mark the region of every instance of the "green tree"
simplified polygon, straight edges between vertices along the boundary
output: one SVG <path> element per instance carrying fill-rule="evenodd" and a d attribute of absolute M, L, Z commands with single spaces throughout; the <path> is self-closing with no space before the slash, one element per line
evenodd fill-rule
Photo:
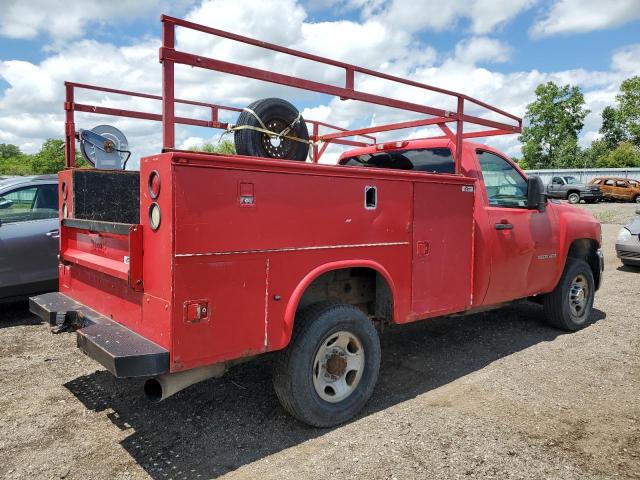
<path fill-rule="evenodd" d="M 600 132 L 611 150 L 614 149 L 624 142 L 630 142 L 640 149 L 640 76 L 635 76 L 623 81 L 620 88 L 620 92 L 616 97 L 616 107 L 607 107 L 603 110 L 602 117 L 602 125 Z"/>
<path fill-rule="evenodd" d="M 20 156 L 22 153 L 19 148 L 15 145 L 11 144 L 6 144 L 2 143 L 0 146 L 0 159 L 4 160 L 5 159 L 14 158 Z"/>
<path fill-rule="evenodd" d="M 230 140 L 224 140 L 216 144 L 210 143 L 205 143 L 201 145 L 191 148 L 192 151 L 198 151 L 210 153 L 229 154 L 236 154 L 234 142 Z"/>
<path fill-rule="evenodd" d="M 599 158 L 597 162 L 597 166 L 603 168 L 611 168 L 640 167 L 640 150 L 636 146 L 629 142 L 622 142 L 618 147 Z"/>
<path fill-rule="evenodd" d="M 584 120 L 589 111 L 585 107 L 584 96 L 578 87 L 567 85 L 559 86 L 552 82 L 538 85 L 535 91 L 536 95 L 536 100 L 528 105 L 525 118 L 527 124 L 524 128 L 521 136 L 523 159 L 528 168 L 555 168 L 575 165 L 579 159 L 578 135 L 584 125 Z"/>
<path fill-rule="evenodd" d="M 32 163 L 32 172 L 35 174 L 47 174 L 56 173 L 64 168 L 65 164 L 64 155 L 64 141 L 57 139 L 47 139 L 43 144 L 40 151 L 33 156 Z"/>

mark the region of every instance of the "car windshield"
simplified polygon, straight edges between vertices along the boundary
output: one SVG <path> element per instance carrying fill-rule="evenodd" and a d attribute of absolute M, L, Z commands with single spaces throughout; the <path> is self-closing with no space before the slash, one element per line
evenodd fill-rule
<path fill-rule="evenodd" d="M 565 180 L 567 184 L 577 184 L 579 183 L 575 177 L 567 176 L 569 177 L 564 177 Z"/>

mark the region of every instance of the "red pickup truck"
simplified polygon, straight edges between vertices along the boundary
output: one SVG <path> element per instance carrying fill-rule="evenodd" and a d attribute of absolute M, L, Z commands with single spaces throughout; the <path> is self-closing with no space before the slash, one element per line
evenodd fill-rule
<path fill-rule="evenodd" d="M 569 331 L 581 328 L 588 320 L 603 271 L 600 225 L 591 215 L 573 206 L 547 201 L 540 178 L 528 178 L 509 158 L 493 148 L 465 140 L 474 137 L 517 132 L 519 128 L 463 113 L 466 101 L 505 113 L 471 98 L 423 85 L 459 99 L 457 111 L 444 111 L 357 91 L 348 71 L 384 75 L 164 16 L 165 29 L 161 54 L 164 76 L 162 117 L 74 103 L 73 89 L 82 86 L 67 83 L 67 169 L 60 173 L 61 250 L 59 292 L 32 297 L 30 308 L 58 330 L 76 329 L 79 348 L 118 377 L 149 377 L 144 388 L 150 398 L 160 400 L 193 383 L 221 374 L 232 365 L 274 351 L 274 388 L 284 408 L 300 420 L 314 426 L 338 425 L 354 416 L 372 395 L 380 364 L 379 330 L 382 326 L 488 310 L 519 299 L 540 300 L 549 324 Z M 425 120 L 319 135 L 320 122 L 312 123 L 312 162 L 286 160 L 286 141 L 300 141 L 268 132 L 273 122 L 252 133 L 265 148 L 265 156 L 221 155 L 173 150 L 173 124 L 200 121 L 174 117 L 173 63 L 184 63 L 258 79 L 259 70 L 171 50 L 175 26 L 195 29 L 347 69 L 346 88 L 264 75 L 267 80 L 433 115 L 430 121 L 445 133 L 442 137 L 386 143 L 351 141 L 346 137 L 427 124 Z M 140 159 L 140 172 L 74 169 L 74 114 L 76 110 L 162 120 L 165 152 Z M 342 154 L 337 165 L 318 164 L 321 141 L 359 146 Z M 463 122 L 489 126 L 491 131 L 463 132 Z M 213 117 L 208 126 L 228 129 Z M 294 125 L 289 116 L 280 125 Z M 455 134 L 446 125 L 456 123 Z"/>

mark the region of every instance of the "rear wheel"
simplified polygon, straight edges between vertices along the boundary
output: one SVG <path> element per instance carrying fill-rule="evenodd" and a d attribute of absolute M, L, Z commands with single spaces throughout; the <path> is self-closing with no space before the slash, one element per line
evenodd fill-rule
<path fill-rule="evenodd" d="M 580 194 L 576 192 L 573 192 L 569 194 L 567 198 L 569 203 L 572 204 L 576 204 L 580 202 Z"/>
<path fill-rule="evenodd" d="M 288 347 L 279 353 L 274 366 L 274 388 L 283 407 L 293 416 L 303 422 L 316 427 L 329 427 L 345 422 L 358 413 L 372 395 L 377 380 L 381 355 L 378 335 L 370 319 L 359 309 L 350 305 L 323 302 L 304 309 L 297 317 L 291 341 Z"/>
<path fill-rule="evenodd" d="M 544 297 L 543 303 L 547 322 L 554 327 L 570 331 L 577 330 L 585 326 L 592 309 L 595 291 L 595 284 L 591 268 L 584 260 L 569 258 L 564 271 L 555 289 Z"/>
<path fill-rule="evenodd" d="M 640 195 L 636 195 L 633 200 L 636 203 L 640 203 Z"/>

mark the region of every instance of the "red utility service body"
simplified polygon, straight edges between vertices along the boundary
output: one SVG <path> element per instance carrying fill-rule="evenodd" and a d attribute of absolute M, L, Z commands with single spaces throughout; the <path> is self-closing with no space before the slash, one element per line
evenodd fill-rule
<path fill-rule="evenodd" d="M 171 372 L 284 348 L 289 341 L 298 304 L 307 287 L 323 273 L 338 269 L 364 267 L 375 270 L 385 279 L 392 294 L 393 323 L 404 323 L 504 302 L 551 291 L 560 277 L 571 241 L 575 238 L 599 239 L 588 216 L 573 208 L 551 203 L 545 211 L 489 206 L 475 153 L 476 148 L 500 153 L 485 146 L 465 142 L 462 162 L 463 176 L 327 165 L 183 152 L 174 152 L 143 158 L 140 167 L 140 212 L 147 212 L 151 203 L 147 180 L 154 170 L 162 181 L 157 201 L 162 213 L 160 227 L 153 232 L 144 214 L 128 235 L 89 232 L 63 226 L 59 292 L 118 322 L 169 351 Z M 377 208 L 365 208 L 365 187 L 377 187 Z M 143 287 L 129 286 L 130 271 L 137 262 Z M 447 140 L 423 140 L 420 146 L 456 148 Z M 71 170 L 60 173 L 60 184 L 73 189 Z M 507 221 L 515 226 L 512 230 L 495 230 L 494 224 Z M 207 310 L 200 318 L 195 312 L 198 306 Z"/>

